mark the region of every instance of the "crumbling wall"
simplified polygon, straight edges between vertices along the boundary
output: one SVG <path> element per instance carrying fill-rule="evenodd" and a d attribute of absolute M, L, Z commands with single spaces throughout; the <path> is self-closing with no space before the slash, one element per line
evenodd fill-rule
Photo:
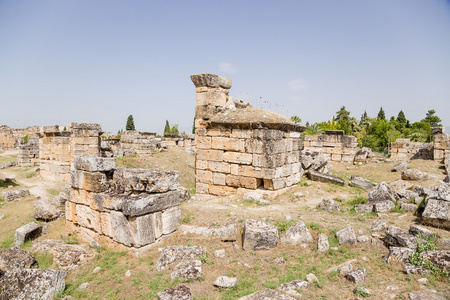
<path fill-rule="evenodd" d="M 74 168 L 71 172 L 71 186 L 66 204 L 66 222 L 68 232 L 76 234 L 82 239 L 88 241 L 94 240 L 102 244 L 111 244 L 142 252 L 158 240 L 172 233 L 177 229 L 181 215 L 179 205 L 184 200 L 189 199 L 189 193 L 177 182 L 178 172 L 159 172 L 154 170 L 136 169 L 116 169 L 116 164 L 114 158 L 86 157 L 75 157 Z"/>
<path fill-rule="evenodd" d="M 120 147 L 116 151 L 114 156 L 119 157 L 136 155 L 140 157 L 144 157 L 149 156 L 157 152 L 157 148 L 156 133 L 139 131 L 135 131 L 127 130 L 122 133 L 120 140 Z"/>
<path fill-rule="evenodd" d="M 19 150 L 17 160 L 17 165 L 20 167 L 29 167 L 38 166 L 39 164 L 39 138 L 37 137 L 31 137 L 25 142 L 25 141 L 21 142 L 19 146 Z"/>
<path fill-rule="evenodd" d="M 177 134 L 164 134 L 163 142 L 164 141 L 168 143 L 166 144 L 170 147 L 178 147 L 183 148 L 187 150 L 191 150 L 195 152 L 195 134 L 185 134 L 181 135 Z"/>
<path fill-rule="evenodd" d="M 344 135 L 344 131 L 338 130 L 327 130 L 325 135 L 306 135 L 305 138 L 304 145 L 305 149 L 315 151 L 319 150 L 324 156 L 328 161 L 349 162 L 353 162 L 357 151 L 357 138 L 353 136 L 348 136 Z"/>
<path fill-rule="evenodd" d="M 232 80 L 216 75 L 203 73 L 190 76 L 196 88 L 196 113 L 195 117 L 196 137 L 196 191 L 201 194 L 224 195 L 236 192 L 243 193 L 249 190 L 266 190 L 277 191 L 293 185 L 300 181 L 303 171 L 299 160 L 300 152 L 303 148 L 302 133 L 305 128 L 292 122 L 287 118 L 274 113 L 256 109 L 243 100 L 235 99 L 228 95 Z"/>
<path fill-rule="evenodd" d="M 407 138 L 398 138 L 395 142 L 391 144 L 390 151 L 391 155 L 391 159 L 396 160 L 424 159 L 429 160 L 433 160 L 433 144 L 431 143 L 412 142 Z"/>
<path fill-rule="evenodd" d="M 433 141 L 434 139 L 433 145 L 434 149 L 433 150 L 433 159 L 440 162 L 444 162 L 448 157 L 446 157 L 450 151 L 450 140 L 449 135 L 445 133 L 445 131 L 444 127 L 434 127 L 432 128 L 433 134 Z"/>
<path fill-rule="evenodd" d="M 6 148 L 8 149 L 18 147 L 20 143 L 22 138 L 28 135 L 28 137 L 37 137 L 40 130 L 40 126 L 31 126 L 21 129 L 14 129 L 9 127 L 3 124 L 0 128 L 0 148 Z"/>

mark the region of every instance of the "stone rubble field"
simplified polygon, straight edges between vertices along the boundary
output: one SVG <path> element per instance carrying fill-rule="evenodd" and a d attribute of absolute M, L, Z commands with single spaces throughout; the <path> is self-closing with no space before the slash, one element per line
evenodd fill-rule
<path fill-rule="evenodd" d="M 61 183 L 42 180 L 36 168 L 20 168 L 8 162 L 14 160 L 14 151 L 0 153 L 0 162 L 5 164 L 0 173 L 0 299 L 310 299 L 450 299 L 450 183 L 440 163 L 428 160 L 391 161 L 378 153 L 358 163 L 328 162 L 320 157 L 301 162 L 309 168 L 298 184 L 285 193 L 271 199 L 259 193 L 234 194 L 224 197 L 194 194 L 194 156 L 180 149 L 171 149 L 149 158 L 122 158 L 116 161 L 120 167 L 178 171 L 179 181 L 192 195 L 184 195 L 180 207 L 181 214 L 177 230 L 158 239 L 144 252 L 134 253 L 114 245 L 101 245 L 94 241 L 86 243 L 67 233 L 65 202 L 70 201 L 66 192 L 71 190 Z M 171 174 L 169 186 L 179 184 Z M 131 214 L 126 219 L 131 223 L 136 217 Z M 125 171 L 116 172 L 126 179 Z"/>

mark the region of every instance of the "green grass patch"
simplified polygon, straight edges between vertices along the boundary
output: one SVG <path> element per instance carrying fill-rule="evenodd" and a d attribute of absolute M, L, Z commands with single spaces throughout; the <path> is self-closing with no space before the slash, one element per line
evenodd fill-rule
<path fill-rule="evenodd" d="M 285 232 L 288 228 L 289 227 L 295 223 L 293 220 L 288 221 L 284 220 L 279 220 L 281 221 L 276 221 L 274 225 L 278 228 L 279 233 Z"/>

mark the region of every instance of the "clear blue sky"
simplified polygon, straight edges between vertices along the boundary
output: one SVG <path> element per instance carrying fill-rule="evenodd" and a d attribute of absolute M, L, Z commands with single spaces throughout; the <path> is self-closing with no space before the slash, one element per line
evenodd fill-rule
<path fill-rule="evenodd" d="M 233 79 L 231 95 L 245 99 L 254 105 L 289 116 L 299 115 L 304 123 L 329 120 L 343 104 L 358 119 L 365 110 L 374 118 L 382 105 L 387 117 L 396 116 L 401 109 L 412 123 L 423 119 L 428 109 L 435 109 L 449 132 L 450 127 L 450 0 L 388 0 L 366 1 L 357 0 L 237 1 L 193 1 L 33 0 L 0 0 L 0 123 L 18 128 L 33 125 L 67 124 L 74 121 L 100 123 L 105 131 L 115 132 L 125 127 L 127 116 L 133 114 L 137 130 L 162 133 L 166 119 L 179 125 L 181 130 L 190 132 L 194 115 L 195 89 L 188 75 L 204 72 L 219 74 Z"/>

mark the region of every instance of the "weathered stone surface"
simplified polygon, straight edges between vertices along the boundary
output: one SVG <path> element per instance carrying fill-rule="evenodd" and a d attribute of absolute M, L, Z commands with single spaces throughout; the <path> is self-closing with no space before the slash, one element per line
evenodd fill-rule
<path fill-rule="evenodd" d="M 98 193 L 105 192 L 108 188 L 107 179 L 105 174 L 100 172 L 89 172 L 78 170 L 70 170 L 72 187 L 78 189 L 82 189 L 93 192 Z"/>
<path fill-rule="evenodd" d="M 156 268 L 157 271 L 163 270 L 167 268 L 171 264 L 176 263 L 187 260 L 191 260 L 197 257 L 204 255 L 206 252 L 206 248 L 203 246 L 190 246 L 192 247 L 186 246 L 174 247 L 168 246 L 163 249 L 160 257 L 157 263 Z"/>
<path fill-rule="evenodd" d="M 218 258 L 224 258 L 225 256 L 225 249 L 218 249 L 220 250 L 215 250 L 214 252 L 214 256 Z"/>
<path fill-rule="evenodd" d="M 0 163 L 0 169 L 3 169 L 15 166 L 17 165 L 17 162 L 15 161 L 11 162 L 8 162 Z"/>
<path fill-rule="evenodd" d="M 7 271 L 17 269 L 29 269 L 38 267 L 37 262 L 33 254 L 19 249 L 5 249 L 0 251 L 0 271 Z"/>
<path fill-rule="evenodd" d="M 450 239 L 442 238 L 441 237 L 438 241 L 438 242 L 437 246 L 439 250 L 450 250 Z"/>
<path fill-rule="evenodd" d="M 395 192 L 398 192 L 402 190 L 408 190 L 412 189 L 414 185 L 411 182 L 400 179 L 389 183 L 389 187 Z"/>
<path fill-rule="evenodd" d="M 26 189 L 15 189 L 17 190 L 6 191 L 4 194 L 4 196 L 5 200 L 10 201 L 30 195 L 30 191 Z"/>
<path fill-rule="evenodd" d="M 448 297 L 445 295 L 441 293 L 439 293 L 435 290 L 426 290 L 424 291 L 416 291 L 409 293 L 409 299 L 412 300 L 448 300 Z"/>
<path fill-rule="evenodd" d="M 439 186 L 438 187 L 438 193 L 437 197 L 439 200 L 443 200 L 450 201 L 450 188 L 449 184 L 443 183 L 445 182 L 440 182 Z"/>
<path fill-rule="evenodd" d="M 357 238 L 357 242 L 360 243 L 368 243 L 369 241 L 370 240 L 368 236 L 362 235 L 363 236 L 358 236 Z"/>
<path fill-rule="evenodd" d="M 371 189 L 368 193 L 368 199 L 370 202 L 381 201 L 385 201 L 387 200 L 392 201 L 396 201 L 397 197 L 394 191 L 385 182 L 381 182 Z"/>
<path fill-rule="evenodd" d="M 63 245 L 64 243 L 62 240 L 58 239 L 59 240 L 51 239 L 46 239 L 34 243 L 32 247 L 32 251 L 35 252 L 50 252 L 50 253 L 56 248 L 59 246 Z"/>
<path fill-rule="evenodd" d="M 194 280 L 199 278 L 202 277 L 202 264 L 200 260 L 191 260 L 193 261 L 182 262 L 175 266 L 175 271 L 171 273 L 171 278 L 173 279 L 177 278 L 180 280 L 185 281 L 190 280 Z"/>
<path fill-rule="evenodd" d="M 200 87 L 210 87 L 214 88 L 221 87 L 226 89 L 230 89 L 232 84 L 232 80 L 224 77 L 213 74 L 206 73 L 202 73 L 200 74 L 194 74 L 190 76 L 191 79 L 194 84 L 197 88 Z"/>
<path fill-rule="evenodd" d="M 42 200 L 39 200 L 34 203 L 36 210 L 33 215 L 33 218 L 40 220 L 49 221 L 56 219 L 65 213 L 61 210 L 55 207 L 49 200 L 45 199 L 40 199 Z"/>
<path fill-rule="evenodd" d="M 400 247 L 406 247 L 411 249 L 415 249 L 416 243 L 416 237 L 405 230 L 394 226 L 389 226 L 387 230 L 386 231 L 385 243 L 389 246 Z"/>
<path fill-rule="evenodd" d="M 450 201 L 440 200 L 428 199 L 425 208 L 424 212 L 422 214 L 422 219 L 423 223 L 433 226 L 448 229 L 450 229 Z"/>
<path fill-rule="evenodd" d="M 417 169 L 407 169 L 403 171 L 402 170 L 401 177 L 404 180 L 428 180 L 433 178 L 433 177 L 425 172 L 422 171 Z"/>
<path fill-rule="evenodd" d="M 407 203 L 401 203 L 400 208 L 409 212 L 415 212 L 418 208 L 419 207 L 415 204 Z"/>
<path fill-rule="evenodd" d="M 190 289 L 187 287 L 183 285 L 179 285 L 178 287 L 172 288 L 167 289 L 157 293 L 160 300 L 193 300 L 193 296 Z"/>
<path fill-rule="evenodd" d="M 345 275 L 345 278 L 355 283 L 360 283 L 365 281 L 366 275 L 367 273 L 365 268 L 358 268 L 351 271 Z"/>
<path fill-rule="evenodd" d="M 397 195 L 400 199 L 404 199 L 408 201 L 408 202 L 419 197 L 419 194 L 416 193 L 410 190 L 399 190 L 398 192 L 397 190 Z"/>
<path fill-rule="evenodd" d="M 356 235 L 353 229 L 349 226 L 341 230 L 336 233 L 336 237 L 338 238 L 339 242 L 340 245 L 347 244 L 356 244 L 357 240 L 356 239 Z"/>
<path fill-rule="evenodd" d="M 39 224 L 35 222 L 31 222 L 31 223 L 25 225 L 16 230 L 14 238 L 14 244 L 15 246 L 20 248 L 26 240 L 33 239 L 37 238 L 42 232 L 42 226 Z"/>
<path fill-rule="evenodd" d="M 248 200 L 258 202 L 261 200 L 262 200 L 263 196 L 262 194 L 254 192 L 250 192 L 243 195 L 243 200 Z"/>
<path fill-rule="evenodd" d="M 450 183 L 450 175 L 447 175 L 443 180 L 443 182 L 448 183 Z"/>
<path fill-rule="evenodd" d="M 172 171 L 161 172 L 161 171 L 145 169 L 122 169 L 120 168 L 115 170 L 113 178 L 114 183 L 112 184 L 112 188 L 115 193 L 119 194 L 136 192 L 159 193 L 164 193 L 168 191 L 175 191 L 181 188 L 178 182 L 178 172 Z"/>
<path fill-rule="evenodd" d="M 181 209 L 178 207 L 172 207 L 162 212 L 161 218 L 162 222 L 162 234 L 169 234 L 175 231 L 178 227 L 181 217 Z"/>
<path fill-rule="evenodd" d="M 214 284 L 214 286 L 221 287 L 231 288 L 236 286 L 238 281 L 236 277 L 219 276 L 215 281 Z"/>
<path fill-rule="evenodd" d="M 361 149 L 357 150 L 357 151 L 355 155 L 354 162 L 365 162 L 366 159 L 371 156 L 372 151 L 370 148 L 364 147 Z"/>
<path fill-rule="evenodd" d="M 276 227 L 257 220 L 247 219 L 245 221 L 243 235 L 243 250 L 267 250 L 276 247 L 278 242 L 278 231 Z"/>
<path fill-rule="evenodd" d="M 393 170 L 397 172 L 401 172 L 408 169 L 408 165 L 406 161 L 403 161 L 399 163 L 395 165 L 394 164 Z"/>
<path fill-rule="evenodd" d="M 89 156 L 76 156 L 73 162 L 75 169 L 84 171 L 95 172 L 99 172 L 110 171 L 116 168 L 116 162 L 114 158 L 95 157 Z"/>
<path fill-rule="evenodd" d="M 430 261 L 434 266 L 438 268 L 444 272 L 450 272 L 450 250 L 433 250 L 435 251 L 430 251 L 422 253 L 421 256 L 426 260 Z"/>
<path fill-rule="evenodd" d="M 373 210 L 376 212 L 388 212 L 393 211 L 391 210 L 395 208 L 395 206 L 394 202 L 386 200 L 387 201 L 379 201 L 373 202 Z"/>
<path fill-rule="evenodd" d="M 365 203 L 357 205 L 354 205 L 354 208 L 356 212 L 361 213 L 366 213 L 373 212 L 374 208 L 374 203 L 372 203 L 368 202 L 370 203 Z"/>
<path fill-rule="evenodd" d="M 54 262 L 63 270 L 68 271 L 73 270 L 84 264 L 94 257 L 95 255 L 93 252 L 85 250 L 84 248 L 78 245 L 66 244 L 61 245 L 52 250 Z"/>
<path fill-rule="evenodd" d="M 352 260 L 345 261 L 344 263 L 337 265 L 339 266 L 332 267 L 326 270 L 326 273 L 334 272 L 338 271 L 341 275 L 345 275 L 352 270 L 353 270 L 353 264 L 358 260 L 354 259 L 350 259 Z"/>
<path fill-rule="evenodd" d="M 310 169 L 306 174 L 311 180 L 323 182 L 327 183 L 331 183 L 343 186 L 345 185 L 345 180 L 335 176 L 324 174 L 320 172 Z"/>
<path fill-rule="evenodd" d="M 324 233 L 319 233 L 318 238 L 318 252 L 324 252 L 328 251 L 329 247 L 329 241 L 327 235 L 323 234 Z"/>
<path fill-rule="evenodd" d="M 111 211 L 110 214 L 111 219 L 112 235 L 113 239 L 118 242 L 127 246 L 133 246 L 140 247 L 154 242 L 156 237 L 156 227 L 157 227 L 155 218 L 151 214 L 135 217 L 126 218 L 121 212 Z"/>
<path fill-rule="evenodd" d="M 375 232 L 380 231 L 382 231 L 386 229 L 386 221 L 384 220 L 375 220 L 371 226 L 371 228 L 370 229 Z"/>
<path fill-rule="evenodd" d="M 410 248 L 402 247 L 395 247 L 391 246 L 390 248 L 389 246 L 389 252 L 387 256 L 386 255 L 385 260 L 387 263 L 392 262 L 401 262 L 406 263 L 404 262 L 409 262 L 409 256 L 414 253 L 414 250 Z"/>
<path fill-rule="evenodd" d="M 331 199 L 324 199 L 319 203 L 318 207 L 326 211 L 331 212 L 335 212 L 340 211 L 340 205 L 335 201 Z"/>
<path fill-rule="evenodd" d="M 372 183 L 368 180 L 359 176 L 353 175 L 351 177 L 351 181 L 349 182 L 349 186 L 354 187 L 363 188 L 361 189 L 369 190 L 373 187 Z"/>
<path fill-rule="evenodd" d="M 278 288 L 278 290 L 285 292 L 287 292 L 291 290 L 299 290 L 306 289 L 310 287 L 310 283 L 306 281 L 300 280 L 294 280 L 292 281 L 287 283 L 281 284 Z"/>
<path fill-rule="evenodd" d="M 201 235 L 205 237 L 213 237 L 218 238 L 223 241 L 236 241 L 238 233 L 238 229 L 236 224 L 229 224 L 231 225 L 224 226 L 217 228 L 213 228 L 203 227 L 188 225 L 181 225 L 179 228 L 183 234 L 194 234 Z"/>
<path fill-rule="evenodd" d="M 0 277 L 0 299 L 31 299 L 52 300 L 59 293 L 63 291 L 65 287 L 65 282 L 64 282 L 67 272 L 63 271 L 55 270 L 27 269 L 17 269 L 5 272 Z"/>
<path fill-rule="evenodd" d="M 309 283 L 312 284 L 315 282 L 319 283 L 319 281 L 317 277 L 312 273 L 310 273 L 306 275 L 306 278 Z"/>
<path fill-rule="evenodd" d="M 304 223 L 304 222 L 301 221 L 296 224 L 292 226 L 290 226 L 287 230 L 280 238 L 280 242 L 283 244 L 294 245 L 298 245 L 303 248 L 306 248 L 312 243 L 313 239 L 308 229 Z"/>
<path fill-rule="evenodd" d="M 264 290 L 258 291 L 249 295 L 240 298 L 237 300 L 288 300 L 295 300 L 296 298 L 290 296 L 282 293 L 275 290 L 270 289 L 266 289 Z"/>

